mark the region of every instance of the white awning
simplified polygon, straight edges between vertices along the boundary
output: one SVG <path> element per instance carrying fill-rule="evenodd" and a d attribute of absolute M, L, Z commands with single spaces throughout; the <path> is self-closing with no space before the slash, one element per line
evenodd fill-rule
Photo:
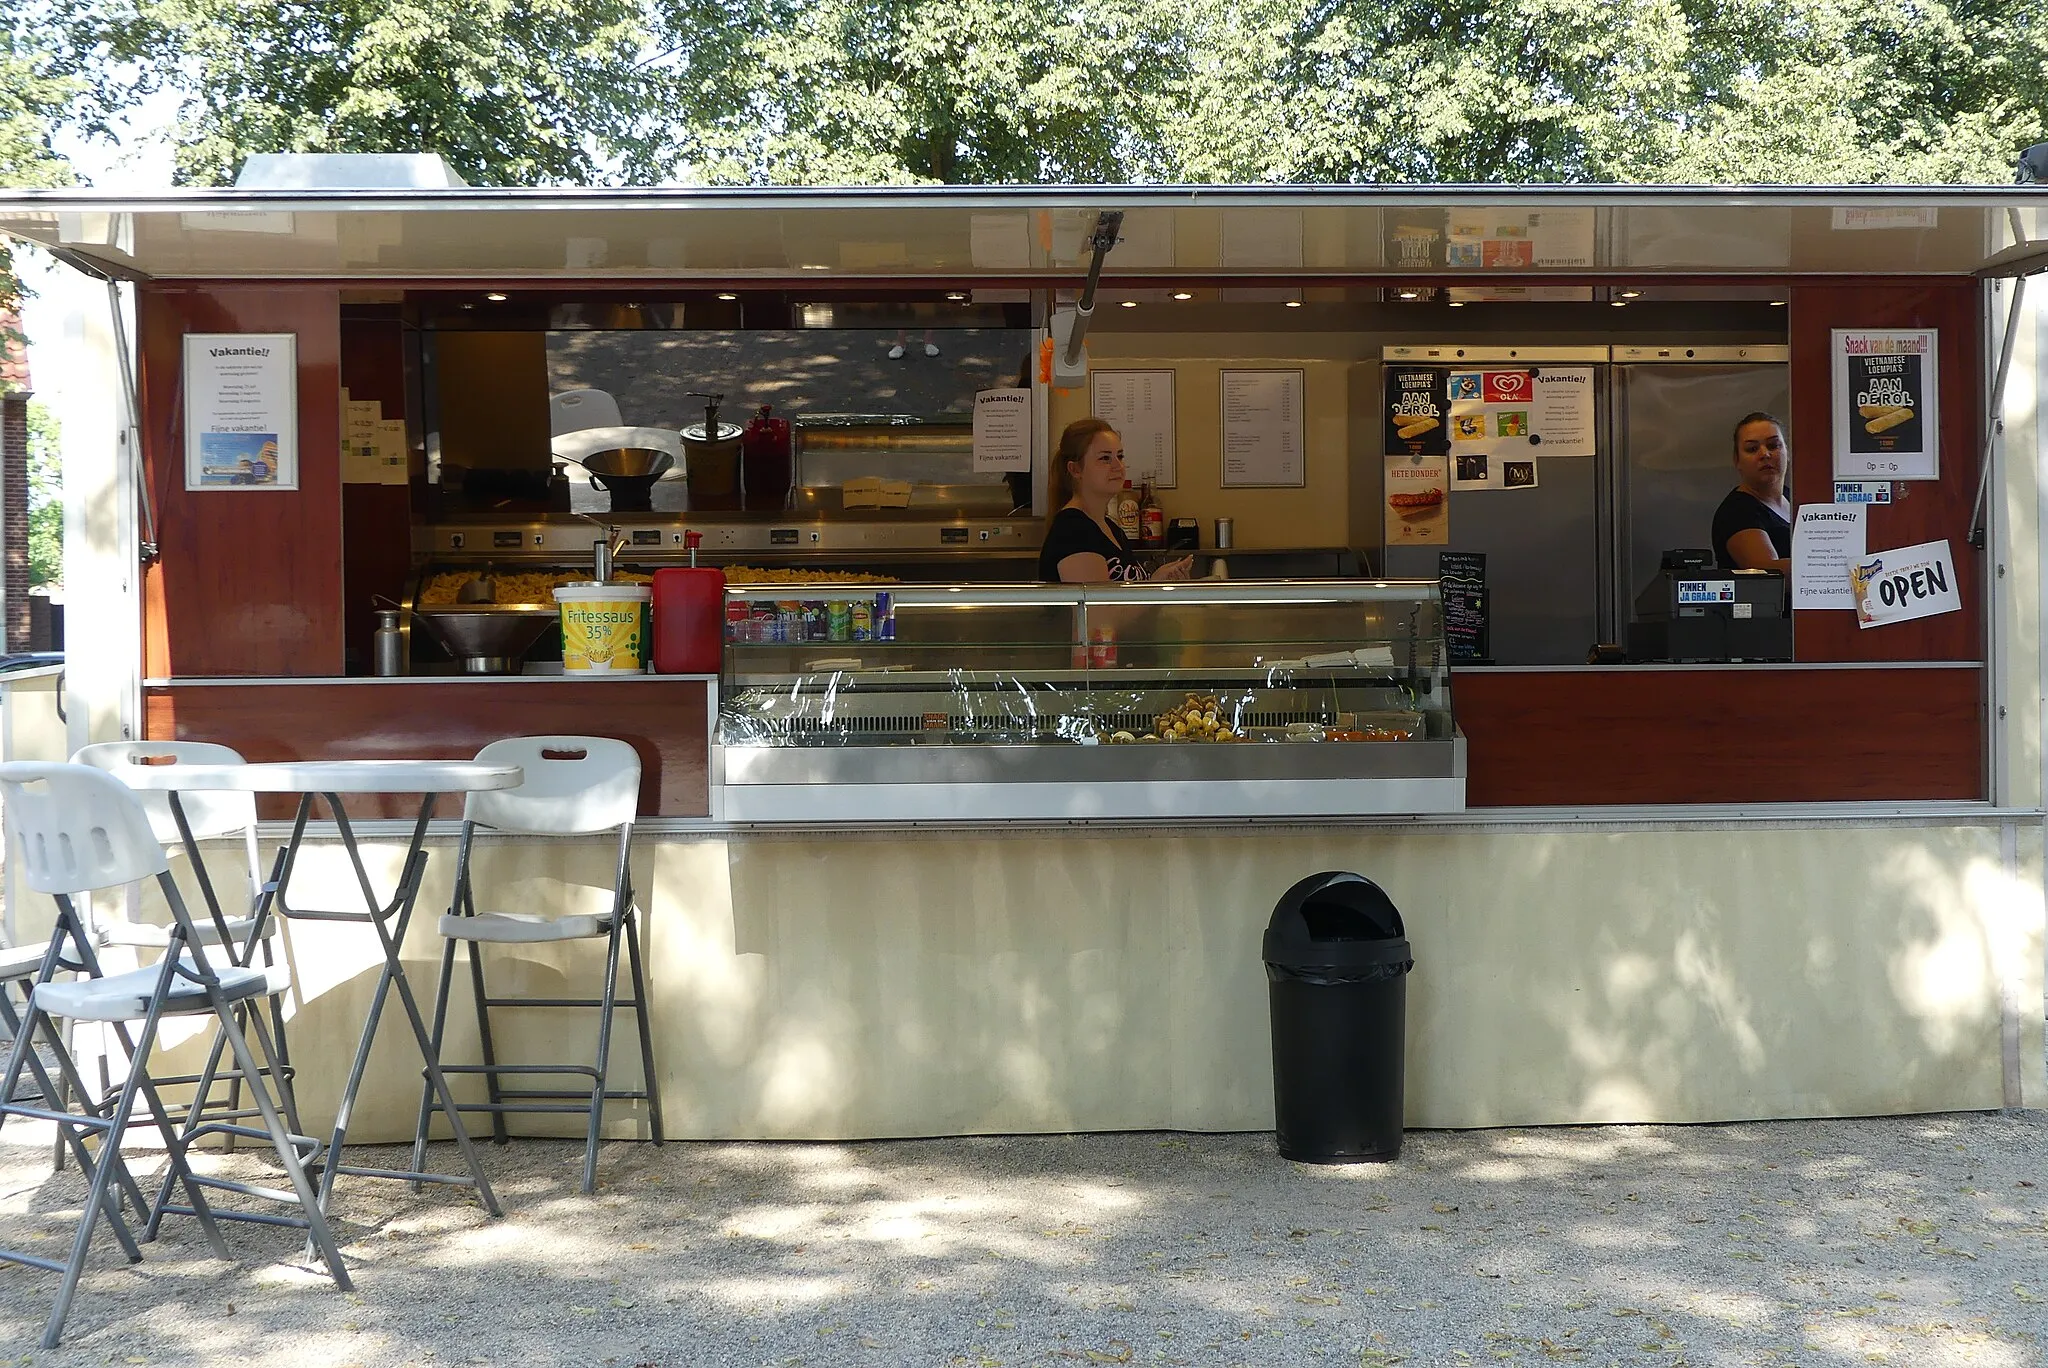
<path fill-rule="evenodd" d="M 0 231 L 58 250 L 84 266 L 131 279 L 232 279 L 755 282 L 842 281 L 1069 283 L 1087 259 L 1086 239 L 1100 210 L 1124 211 L 1123 240 L 1107 260 L 1107 280 L 1322 280 L 1398 276 L 1606 281 L 1659 276 L 2019 275 L 2048 266 L 2048 189 L 2033 187 L 1865 187 L 1459 186 L 1133 187 L 678 188 L 674 189 L 197 190 L 141 196 L 87 191 L 0 191 Z M 1518 233 L 1536 240 L 1535 252 L 1479 252 L 1479 241 L 1511 242 Z"/>

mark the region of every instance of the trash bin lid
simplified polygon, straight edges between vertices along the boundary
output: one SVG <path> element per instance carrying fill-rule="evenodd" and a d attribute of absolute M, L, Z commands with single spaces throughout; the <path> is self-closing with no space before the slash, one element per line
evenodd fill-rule
<path fill-rule="evenodd" d="M 1277 902 L 1264 935 L 1264 959 L 1278 967 L 1345 968 L 1395 964 L 1412 959 L 1399 911 L 1380 887 L 1357 873 L 1334 871 L 1316 874 L 1297 882 Z"/>

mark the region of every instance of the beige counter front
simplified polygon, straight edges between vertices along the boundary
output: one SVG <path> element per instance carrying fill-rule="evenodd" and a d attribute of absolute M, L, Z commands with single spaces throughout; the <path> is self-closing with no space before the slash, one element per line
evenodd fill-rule
<path fill-rule="evenodd" d="M 1259 1130 L 1272 1125 L 1267 999 L 1259 939 L 1275 896 L 1317 869 L 1353 869 L 1381 881 L 1405 914 L 1417 963 L 1410 981 L 1407 1114 L 1411 1127 L 1719 1120 L 2038 1106 L 2043 1099 L 2041 850 L 2038 821 L 1994 815 L 1853 822 L 1526 828 L 1473 826 L 807 834 L 644 833 L 634 859 L 650 945 L 656 1050 L 670 1132 L 679 1137 L 804 1139 L 1126 1129 Z M 302 1001 L 290 1037 L 310 1118 L 330 1113 L 377 963 L 359 928 L 306 923 L 289 932 Z M 498 885 L 575 906 L 602 898 L 610 874 L 604 842 L 494 843 Z M 400 1017 L 389 1013 L 352 1133 L 363 1140 L 409 1136 L 419 1071 Z M 502 947 L 493 988 L 547 995 L 596 989 L 602 947 Z M 437 840 L 407 963 L 428 1003 L 453 850 Z M 499 1035 L 502 1057 L 531 1061 L 587 1048 L 595 1027 L 570 1032 L 560 1012 L 531 1012 Z M 312 844 L 301 873 L 348 890 L 339 849 Z M 448 1058 L 475 1058 L 462 975 Z M 637 1135 L 643 1118 L 621 1105 L 608 1133 Z"/>

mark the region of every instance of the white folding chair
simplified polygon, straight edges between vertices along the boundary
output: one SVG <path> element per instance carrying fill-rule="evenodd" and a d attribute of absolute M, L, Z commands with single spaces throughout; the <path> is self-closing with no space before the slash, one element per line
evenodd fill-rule
<path fill-rule="evenodd" d="M 304 1167 L 321 1142 L 288 1132 L 263 1080 L 276 1076 L 278 1061 L 260 1013 L 249 1013 L 269 1071 L 259 1064 L 236 1021 L 235 1004 L 281 991 L 277 970 L 210 963 L 160 845 L 135 794 L 107 772 L 77 764 L 0 763 L 0 795 L 18 832 L 25 882 L 57 901 L 57 923 L 0 1081 L 0 1122 L 14 1115 L 50 1120 L 80 1140 L 74 1149 L 91 1184 L 67 1262 L 1 1249 L 0 1259 L 62 1274 L 62 1282 L 42 1339 L 44 1349 L 56 1347 L 87 1257 L 94 1228 L 104 1213 L 131 1262 L 141 1255 L 109 1187 L 122 1165 L 121 1144 L 139 1096 L 147 1102 L 164 1140 L 171 1169 L 214 1252 L 229 1257 L 204 1189 L 215 1188 L 297 1205 L 298 1217 L 220 1210 L 218 1216 L 303 1227 L 340 1288 L 352 1285 Z M 235 1128 L 245 1136 L 270 1140 L 293 1185 L 289 1193 L 197 1174 L 189 1166 L 185 1135 L 171 1124 L 146 1066 L 163 1016 L 210 1014 L 230 1047 L 263 1121 L 263 1128 Z M 113 1023 L 132 1062 L 109 1114 L 72 1112 L 12 1100 L 38 1030 L 61 1062 L 69 1059 L 56 1019 Z M 165 952 L 157 965 L 104 976 L 74 896 L 155 878 L 172 915 Z M 87 976 L 59 983 L 53 973 L 68 966 Z M 97 1153 L 89 1156 L 83 1138 L 102 1136 Z M 138 1021 L 142 1030 L 130 1037 L 126 1025 Z"/>
<path fill-rule="evenodd" d="M 432 1038 L 437 1056 L 443 1040 L 457 945 L 467 941 L 483 1063 L 474 1065 L 441 1064 L 443 1074 L 480 1074 L 486 1079 L 488 1103 L 458 1104 L 460 1110 L 490 1113 L 496 1142 L 507 1143 L 506 1114 L 589 1112 L 582 1191 L 593 1192 L 603 1104 L 608 1100 L 644 1100 L 648 1103 L 651 1139 L 662 1144 L 663 1130 L 648 1018 L 647 993 L 629 865 L 631 831 L 638 804 L 641 768 L 636 752 L 622 740 L 583 736 L 535 736 L 492 742 L 476 755 L 478 763 L 517 764 L 524 769 L 524 782 L 516 788 L 468 794 L 457 857 L 453 903 L 439 925 L 445 943 L 437 989 Z M 519 912 L 477 911 L 475 895 L 476 833 L 481 829 L 521 835 L 576 835 L 618 830 L 616 870 L 611 907 L 603 913 L 547 916 Z M 491 997 L 486 987 L 482 945 L 529 945 L 598 938 L 607 942 L 604 982 L 601 998 Z M 514 1064 L 498 1062 L 490 1021 L 491 1008 L 598 1008 L 595 1063 Z M 634 1091 L 609 1086 L 609 1054 L 614 1010 L 630 1006 L 637 1018 L 644 1085 Z M 588 1088 L 507 1088 L 503 1075 L 587 1076 Z M 414 1168 L 423 1167 L 431 1098 L 423 1086 L 416 1131 Z M 621 943 L 628 954 L 633 991 L 630 1001 L 616 996 Z"/>
<path fill-rule="evenodd" d="M 551 437 L 591 428 L 624 426 L 621 411 L 615 397 L 608 392 L 596 389 L 580 389 L 556 393 L 550 396 Z"/>
<path fill-rule="evenodd" d="M 231 839 L 241 842 L 246 864 L 245 886 L 222 897 L 202 859 L 189 861 L 205 907 L 193 924 L 202 944 L 221 947 L 232 964 L 276 967 L 276 919 L 270 911 L 276 872 L 266 881 L 259 860 L 254 793 L 204 790 L 182 793 L 176 808 L 163 790 L 142 790 L 136 793 L 156 838 L 172 861 L 198 851 L 202 842 Z M 73 754 L 72 762 L 93 766 L 123 779 L 136 768 L 180 764 L 242 764 L 245 758 L 232 748 L 214 743 L 183 741 L 132 741 L 89 744 Z M 257 1114 L 241 1104 L 239 1070 L 221 1067 L 225 1041 L 217 1036 L 202 1074 L 156 1077 L 158 1088 L 195 1088 L 195 1098 L 208 1098 L 204 1112 L 214 1119 L 248 1121 Z M 123 915 L 93 922 L 95 945 L 162 951 L 171 929 L 139 919 L 140 885 L 130 885 L 123 895 Z M 271 1027 L 282 1071 L 276 1081 L 288 1124 L 298 1126 L 282 995 L 270 998 Z M 197 1088 L 202 1079 L 228 1083 L 226 1099 L 212 1102 L 210 1090 Z M 235 1135 L 226 1134 L 226 1147 L 232 1152 Z M 238 1021 L 248 1005 L 238 1005 Z"/>

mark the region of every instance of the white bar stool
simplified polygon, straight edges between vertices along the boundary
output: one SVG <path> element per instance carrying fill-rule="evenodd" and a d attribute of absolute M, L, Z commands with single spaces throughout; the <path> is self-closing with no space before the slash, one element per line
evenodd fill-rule
<path fill-rule="evenodd" d="M 663 1130 L 647 1010 L 647 993 L 629 865 L 631 832 L 638 805 L 641 766 L 633 747 L 616 739 L 585 736 L 538 736 L 495 741 L 478 752 L 477 763 L 520 765 L 525 775 L 520 787 L 467 795 L 451 909 L 439 925 L 445 939 L 431 1037 L 437 1055 L 443 1040 L 457 945 L 467 941 L 483 1063 L 472 1065 L 441 1064 L 443 1074 L 482 1074 L 490 1101 L 457 1105 L 460 1110 L 490 1113 L 496 1142 L 508 1142 L 507 1113 L 589 1113 L 582 1191 L 593 1192 L 603 1105 L 606 1100 L 646 1100 L 653 1143 L 663 1143 Z M 618 845 L 612 904 L 604 913 L 550 916 L 513 912 L 477 911 L 474 888 L 476 833 L 481 829 L 524 835 L 582 835 L 617 829 Z M 482 945 L 540 944 L 599 938 L 606 941 L 605 983 L 600 998 L 491 997 L 486 986 Z M 596 1008 L 600 1012 L 594 1065 L 499 1063 L 489 1022 L 491 1008 Z M 632 1007 L 637 1020 L 643 1075 L 642 1089 L 626 1090 L 609 1086 L 609 1053 L 614 1012 L 617 1007 Z M 586 1076 L 588 1088 L 507 1088 L 502 1075 Z M 416 1130 L 414 1168 L 423 1167 L 431 1098 L 423 1087 Z M 617 996 L 621 944 L 629 959 L 632 999 Z"/>

